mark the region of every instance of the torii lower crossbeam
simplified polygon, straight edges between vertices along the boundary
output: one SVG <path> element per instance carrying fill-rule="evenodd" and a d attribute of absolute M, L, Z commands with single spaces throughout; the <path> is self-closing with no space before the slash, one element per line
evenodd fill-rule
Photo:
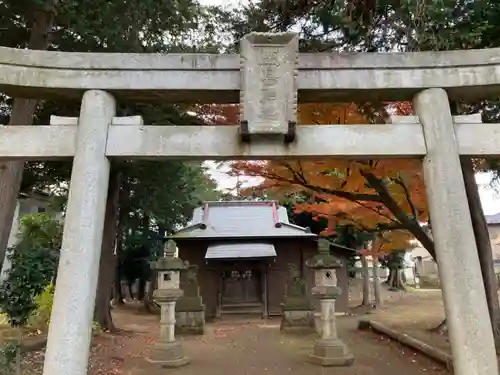
<path fill-rule="evenodd" d="M 189 126 L 109 125 L 108 136 L 106 144 L 106 156 L 110 158 L 171 159 L 201 159 L 220 160 L 253 159 L 262 160 L 286 158 L 402 158 L 425 157 L 427 151 L 421 124 L 417 122 L 400 124 L 366 125 L 306 125 L 297 127 L 297 141 L 288 144 L 274 140 L 264 139 L 258 142 L 248 143 L 241 142 L 239 134 L 239 126 Z M 45 160 L 74 157 L 77 131 L 77 125 L 48 125 L 44 126 L 0 126 L 0 159 Z M 500 124 L 478 124 L 466 118 L 453 121 L 460 155 L 475 156 L 500 156 Z"/>

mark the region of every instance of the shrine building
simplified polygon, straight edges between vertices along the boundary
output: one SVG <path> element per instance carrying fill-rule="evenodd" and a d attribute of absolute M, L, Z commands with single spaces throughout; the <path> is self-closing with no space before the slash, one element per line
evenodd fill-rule
<path fill-rule="evenodd" d="M 286 209 L 273 201 L 227 201 L 225 202 L 205 202 L 203 206 L 196 208 L 190 225 L 177 231 L 171 237 L 177 244 L 180 258 L 198 267 L 198 280 L 206 311 L 206 318 L 211 319 L 235 313 L 258 314 L 264 317 L 281 315 L 281 305 L 285 293 L 289 266 L 294 265 L 307 285 L 307 290 L 311 290 L 314 282 L 313 271 L 305 266 L 305 261 L 317 253 L 317 236 L 308 229 L 290 223 Z M 341 312 L 348 312 L 348 277 L 345 259 L 352 250 L 331 244 L 331 252 L 345 262 L 344 266 L 337 271 L 338 285 L 343 291 L 336 304 L 336 311 Z"/>

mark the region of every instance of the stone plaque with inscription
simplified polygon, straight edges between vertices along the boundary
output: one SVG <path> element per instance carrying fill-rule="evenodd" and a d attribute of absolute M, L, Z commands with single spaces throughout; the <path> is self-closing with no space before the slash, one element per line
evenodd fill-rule
<path fill-rule="evenodd" d="M 240 96 L 241 108 L 241 122 L 249 136 L 270 134 L 285 135 L 289 134 L 290 128 L 295 126 L 296 120 L 297 94 L 297 84 L 296 80 L 298 59 L 298 39 L 295 33 L 284 33 L 274 34 L 253 32 L 247 35 L 241 40 L 241 76 L 242 80 Z"/>

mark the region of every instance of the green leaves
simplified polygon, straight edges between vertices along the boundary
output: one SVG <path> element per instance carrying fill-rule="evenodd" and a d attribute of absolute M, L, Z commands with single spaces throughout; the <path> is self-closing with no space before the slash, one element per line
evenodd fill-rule
<path fill-rule="evenodd" d="M 15 366 L 16 362 L 16 357 L 18 346 L 13 342 L 9 342 L 4 345 L 0 347 L 0 373 L 4 374 L 8 374 L 14 371 Z"/>
<path fill-rule="evenodd" d="M 19 246 L 26 246 L 34 248 L 46 248 L 55 250 L 59 250 L 62 240 L 62 225 L 59 221 L 44 213 L 38 213 L 36 214 L 26 215 L 21 218 L 21 230 L 19 236 L 20 241 Z"/>
<path fill-rule="evenodd" d="M 21 223 L 20 241 L 10 252 L 8 256 L 12 266 L 8 271 L 7 279 L 0 286 L 0 310 L 8 316 L 9 323 L 13 326 L 24 326 L 37 307 L 35 298 L 44 291 L 51 282 L 55 274 L 57 265 L 61 239 L 62 227 L 60 223 L 44 214 L 25 215 Z"/>
<path fill-rule="evenodd" d="M 221 34 L 220 24 L 227 21 L 227 14 L 216 7 L 203 7 L 195 0 L 94 0 L 78 1 L 58 1 L 53 29 L 51 31 L 51 50 L 87 52 L 196 52 L 203 51 L 218 52 L 225 41 Z M 147 255 L 141 258 L 147 259 L 157 248 L 157 237 L 164 235 L 165 231 L 171 232 L 175 226 L 185 224 L 190 218 L 193 209 L 202 199 L 217 199 L 216 184 L 208 176 L 200 163 L 189 163 L 168 160 L 156 162 L 142 161 L 124 161 L 114 162 L 113 167 L 121 175 L 120 190 L 120 231 L 128 248 L 146 247 Z M 55 0 L 0 1 L 0 45 L 23 48 L 28 41 L 36 9 L 52 4 Z M 63 207 L 71 172 L 71 161 L 51 161 L 45 162 L 27 162 L 21 190 L 28 192 L 48 191 L 56 197 Z M 45 249 L 52 249 L 60 240 L 58 229 L 49 227 L 42 217 L 29 217 L 20 243 L 15 252 L 15 259 L 39 273 L 42 269 L 41 263 Z M 176 125 L 200 123 L 185 106 L 164 104 L 120 103 L 117 115 L 142 115 L 146 124 Z M 67 100 L 55 103 L 50 101 L 40 103 L 35 118 L 35 124 L 47 124 L 52 113 L 62 116 L 78 116 L 79 102 Z M 10 103 L 8 98 L 0 97 L 0 114 L 8 116 Z M 24 272 L 21 280 L 37 283 L 20 264 L 17 271 Z M 13 282 L 11 287 L 19 291 L 28 286 Z M 28 307 L 32 292 L 22 296 Z M 5 289 L 5 295 L 15 291 Z M 229 23 L 224 26 L 229 31 Z"/>
<path fill-rule="evenodd" d="M 55 272 L 57 261 L 52 250 L 40 248 L 32 248 L 24 246 L 20 246 L 13 249 L 12 253 L 9 257 L 12 264 L 11 268 L 8 272 L 8 278 L 0 286 L 0 307 L 2 311 L 8 315 L 9 323 L 13 326 L 22 326 L 26 324 L 29 318 L 37 307 L 35 302 L 35 298 L 38 294 L 42 293 L 44 289 L 50 282 Z"/>

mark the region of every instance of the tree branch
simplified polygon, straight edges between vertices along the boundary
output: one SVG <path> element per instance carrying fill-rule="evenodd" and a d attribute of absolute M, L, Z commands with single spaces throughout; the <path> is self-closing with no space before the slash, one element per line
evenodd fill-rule
<path fill-rule="evenodd" d="M 393 220 L 393 223 L 384 223 L 376 225 L 374 228 L 370 228 L 361 223 L 360 221 L 348 216 L 343 213 L 328 215 L 342 219 L 346 219 L 364 232 L 367 233 L 377 233 L 390 231 L 397 230 L 402 230 L 406 229 L 404 225 L 398 222 Z M 325 216 L 325 214 L 320 212 L 309 211 L 311 214 Z M 328 202 L 328 200 L 322 198 L 318 198 L 325 202 Z"/>
<path fill-rule="evenodd" d="M 411 199 L 410 193 L 406 185 L 402 179 L 398 178 L 393 181 L 398 185 L 402 187 L 405 193 L 405 198 L 409 205 L 414 219 L 418 219 L 417 211 L 415 206 L 412 200 Z"/>
<path fill-rule="evenodd" d="M 415 237 L 426 249 L 435 260 L 435 250 L 433 241 L 420 225 L 416 218 L 411 218 L 400 208 L 398 204 L 393 198 L 387 188 L 380 179 L 371 173 L 362 171 L 361 173 L 366 179 L 370 186 L 375 189 L 385 205 L 393 214 Z"/>
<path fill-rule="evenodd" d="M 359 193 L 355 193 L 334 189 L 330 189 L 309 184 L 303 175 L 298 174 L 288 163 L 279 163 L 292 174 L 293 178 L 292 180 L 277 175 L 265 174 L 266 177 L 273 180 L 283 182 L 294 185 L 299 185 L 309 190 L 316 192 L 335 196 L 346 199 L 368 209 L 375 210 L 368 206 L 363 206 L 363 201 L 376 202 L 382 203 L 394 216 L 396 220 L 389 218 L 394 224 L 394 229 L 406 229 L 427 249 L 431 256 L 435 259 L 435 253 L 434 242 L 421 226 L 416 217 L 409 217 L 394 199 L 383 182 L 372 173 L 361 170 L 361 175 L 365 178 L 367 182 L 378 194 Z M 317 197 L 325 202 L 328 202 L 325 198 Z M 376 232 L 384 231 L 382 228 Z M 378 215 L 382 214 L 374 210 Z M 398 221 L 401 226 L 399 228 Z"/>
<path fill-rule="evenodd" d="M 346 199 L 353 202 L 362 201 L 367 201 L 383 203 L 378 194 L 359 193 L 347 192 L 342 190 L 334 189 L 330 189 L 319 186 L 309 184 L 303 175 L 299 175 L 288 163 L 281 163 L 281 165 L 290 171 L 297 181 L 288 180 L 283 178 L 279 176 L 273 176 L 268 178 L 275 179 L 281 179 L 281 181 L 286 181 L 292 184 L 298 184 L 306 188 L 317 192 L 336 196 L 342 198 Z"/>
<path fill-rule="evenodd" d="M 321 187 L 308 184 L 306 178 L 303 174 L 303 170 L 301 165 L 299 163 L 299 168 L 301 172 L 300 174 L 287 163 L 279 163 L 284 167 L 296 178 L 301 186 L 316 192 L 320 192 L 339 197 L 350 201 L 357 204 L 363 208 L 367 210 L 371 211 L 395 224 L 399 223 L 394 219 L 394 218 L 376 209 L 365 204 L 364 201 L 375 201 L 374 198 L 378 199 L 381 204 L 380 199 L 377 195 L 370 194 L 370 199 L 364 199 L 360 197 L 366 197 L 366 195 L 359 193 L 354 193 L 346 192 L 342 190 L 335 189 L 335 190 L 330 189 L 326 189 Z M 327 200 L 319 197 L 318 198 L 325 202 L 329 202 Z M 351 194 L 349 198 L 347 194 Z"/>

